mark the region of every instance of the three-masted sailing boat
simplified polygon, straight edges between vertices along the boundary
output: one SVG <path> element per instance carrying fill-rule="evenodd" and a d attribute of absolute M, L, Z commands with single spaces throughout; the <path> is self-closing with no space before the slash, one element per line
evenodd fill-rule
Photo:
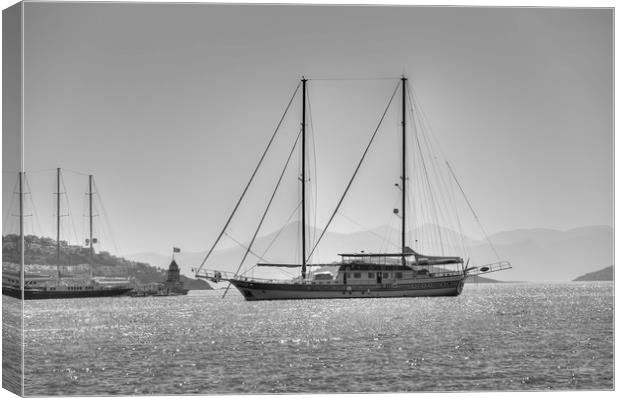
<path fill-rule="evenodd" d="M 49 299 L 99 297 L 119 296 L 127 293 L 132 290 L 128 279 L 120 277 L 116 278 L 94 277 L 93 272 L 94 245 L 98 241 L 93 236 L 93 176 L 89 174 L 89 189 L 87 194 L 89 199 L 89 237 L 86 241 L 89 253 L 89 277 L 61 276 L 60 211 L 60 199 L 61 169 L 57 168 L 56 216 L 56 275 L 46 275 L 35 273 L 25 273 L 25 258 L 23 254 L 25 245 L 23 222 L 24 213 L 23 209 L 24 195 L 23 188 L 24 172 L 19 172 L 19 206 L 20 228 L 19 240 L 16 244 L 19 252 L 19 272 L 3 271 L 3 277 L 2 294 L 21 299 Z"/>
<path fill-rule="evenodd" d="M 465 280 L 471 276 L 512 268 L 507 260 L 480 266 L 470 266 L 459 256 L 432 256 L 419 253 L 407 245 L 406 219 L 407 167 L 406 153 L 407 135 L 406 113 L 407 109 L 407 79 L 403 75 L 389 102 L 391 103 L 399 87 L 402 95 L 401 180 L 401 212 L 400 251 L 389 253 L 368 253 L 364 252 L 339 254 L 340 260 L 336 276 L 329 272 L 317 272 L 308 276 L 307 266 L 331 266 L 335 264 L 308 264 L 309 258 L 306 247 L 306 205 L 305 201 L 306 189 L 306 91 L 307 79 L 302 78 L 301 164 L 301 261 L 297 264 L 275 264 L 259 263 L 258 266 L 291 267 L 300 269 L 300 277 L 289 280 L 258 279 L 244 276 L 237 271 L 233 274 L 227 272 L 203 269 L 204 265 L 222 236 L 236 211 L 261 163 L 262 158 L 227 222 L 202 263 L 197 269 L 195 276 L 213 282 L 227 281 L 236 287 L 247 300 L 305 299 L 399 297 L 438 296 L 457 296 L 462 292 Z M 365 157 L 365 152 L 338 206 L 339 206 Z M 247 255 L 256 237 L 256 233 L 246 251 Z"/>

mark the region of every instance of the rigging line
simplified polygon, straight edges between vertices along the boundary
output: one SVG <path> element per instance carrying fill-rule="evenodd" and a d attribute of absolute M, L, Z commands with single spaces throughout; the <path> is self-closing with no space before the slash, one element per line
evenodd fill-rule
<path fill-rule="evenodd" d="M 366 81 L 389 80 L 398 80 L 401 78 L 399 77 L 375 77 L 361 78 L 357 78 L 349 77 L 351 78 L 343 77 L 335 77 L 331 78 L 329 77 L 326 77 L 322 78 L 310 78 L 306 80 L 317 81 Z"/>
<path fill-rule="evenodd" d="M 301 243 L 302 236 L 301 231 L 301 222 L 299 222 L 298 228 L 295 229 L 295 240 L 294 238 L 295 245 L 295 249 L 293 258 L 299 258 Z M 297 220 L 301 220 L 302 214 L 302 208 L 305 204 L 302 200 L 302 193 L 301 184 L 297 184 L 297 188 L 296 190 L 298 203 L 299 202 L 303 204 L 298 207 L 297 216 Z M 299 180 L 301 173 L 301 159 L 298 166 L 297 174 Z"/>
<path fill-rule="evenodd" d="M 411 86 L 407 86 L 409 87 L 408 93 L 410 102 L 412 104 L 411 111 L 412 119 L 414 111 L 417 117 L 415 119 L 418 123 L 421 133 L 423 141 L 432 157 L 430 164 L 430 170 L 434 175 L 438 177 L 437 193 L 445 200 L 450 197 L 449 193 L 451 184 L 448 183 L 444 174 L 440 172 L 440 167 L 432 160 L 437 160 L 437 155 L 435 155 L 435 145 L 441 157 L 446 158 L 437 138 L 432 133 L 432 129 L 425 115 L 424 111 L 417 100 L 415 92 Z M 449 210 L 443 211 L 443 206 L 439 206 L 438 215 L 443 218 L 446 223 L 450 223 Z M 443 235 L 439 228 L 437 232 L 441 243 Z M 417 105 L 414 109 L 413 104 Z M 446 240 L 450 237 L 445 236 Z M 412 100 L 412 96 L 416 101 Z M 446 202 L 446 204 L 446 210 L 448 207 Z M 458 217 L 458 213 L 455 215 Z"/>
<path fill-rule="evenodd" d="M 248 247 L 241 242 L 236 239 L 231 235 L 229 233 L 225 232 L 225 235 L 228 237 L 244 249 L 248 249 Z M 257 258 L 262 261 L 266 262 L 268 261 L 256 253 L 254 251 L 250 250 L 250 254 L 254 255 Z"/>
<path fill-rule="evenodd" d="M 11 195 L 11 200 L 9 206 L 7 210 L 8 210 L 5 214 L 3 218 L 3 226 L 8 224 L 8 218 L 11 217 L 13 205 L 14 204 L 16 191 L 18 187 L 19 178 L 15 180 L 15 183 L 12 191 L 14 195 Z"/>
<path fill-rule="evenodd" d="M 32 196 L 32 190 L 29 183 L 27 178 L 26 177 L 26 173 L 23 174 L 24 178 L 25 186 L 27 190 L 28 193 L 30 193 L 30 200 L 34 217 L 34 221 L 38 229 L 39 233 L 43 234 L 42 229 L 40 223 L 39 217 Z M 33 233 L 34 235 L 34 230 Z"/>
<path fill-rule="evenodd" d="M 385 236 L 382 236 L 365 226 L 357 222 L 351 218 L 342 213 L 342 212 L 338 211 L 337 214 L 343 217 L 354 224 L 362 228 L 382 241 L 382 246 L 380 247 L 383 247 L 383 243 L 385 240 Z M 397 248 L 399 247 L 389 242 L 387 242 L 388 245 Z"/>
<path fill-rule="evenodd" d="M 64 178 L 61 173 L 61 182 L 65 193 L 65 197 L 67 202 L 67 206 L 68 214 L 74 238 L 76 243 L 79 243 L 75 226 L 74 217 L 72 216 L 71 207 L 68 194 L 67 193 L 67 189 L 65 183 Z"/>
<path fill-rule="evenodd" d="M 220 240 L 233 218 L 238 208 L 246 194 L 258 171 L 280 128 L 297 93 L 301 83 L 298 83 L 290 100 L 268 143 L 257 164 L 250 178 L 237 202 L 220 233 L 213 244 L 195 273 L 198 273 L 202 268 Z"/>
<path fill-rule="evenodd" d="M 444 160 L 448 159 L 444 152 L 442 147 L 438 139 L 434 133 L 433 134 L 433 129 L 427 116 L 422 107 L 418 105 L 415 109 L 420 116 L 418 120 L 420 121 L 420 126 L 428 131 L 429 131 L 432 141 L 434 141 L 438 149 L 440 154 Z M 420 102 L 416 99 L 418 98 L 414 88 L 409 86 L 408 94 L 410 95 L 410 104 L 417 104 Z M 413 96 L 413 100 L 412 102 L 411 96 Z"/>
<path fill-rule="evenodd" d="M 80 175 L 84 176 L 88 176 L 89 174 L 73 170 L 65 168 L 61 168 L 61 170 L 66 171 Z"/>
<path fill-rule="evenodd" d="M 406 226 L 409 239 L 409 243 L 411 246 L 409 247 L 415 247 L 414 243 L 416 242 L 415 236 L 413 232 L 413 225 L 416 225 L 411 223 L 410 223 Z M 406 195 L 406 203 L 407 209 L 412 209 L 413 207 L 413 202 L 412 195 Z M 410 212 L 416 214 L 414 213 L 416 212 L 412 211 Z M 412 184 L 409 184 L 410 188 Z M 413 237 L 413 242 L 412 240 Z"/>
<path fill-rule="evenodd" d="M 285 269 L 280 268 L 276 268 L 276 270 L 292 278 L 296 276 L 296 274 L 294 274 L 285 270 Z M 309 272 L 311 272 L 310 270 Z"/>
<path fill-rule="evenodd" d="M 444 236 L 439 221 L 440 219 L 448 223 L 448 219 L 443 212 L 443 202 L 437 201 L 444 199 L 442 188 L 440 182 L 443 182 L 442 177 L 438 172 L 434 161 L 437 157 L 432 146 L 427 137 L 426 130 L 421 120 L 420 112 L 417 110 L 421 107 L 417 106 L 415 109 L 411 108 L 411 116 L 414 117 L 414 111 L 417 116 L 416 121 L 416 137 L 419 147 L 420 155 L 427 182 L 429 195 L 431 199 L 429 209 L 431 209 L 430 214 L 433 216 L 435 227 L 432 229 L 437 237 L 439 245 L 439 249 L 444 255 Z M 430 174 L 437 178 L 438 183 L 432 186 L 430 183 Z M 426 160 L 423 153 L 427 153 L 430 158 Z M 422 150 L 422 146 L 424 146 L 425 151 Z"/>
<path fill-rule="evenodd" d="M 458 217 L 458 212 L 455 212 L 455 217 L 452 217 L 451 212 L 452 209 L 456 210 L 455 204 L 454 195 L 450 193 L 450 188 L 454 184 L 449 184 L 449 176 L 447 176 L 445 170 L 439 162 L 439 161 L 435 155 L 432 165 L 433 170 L 438 180 L 437 189 L 438 187 L 438 193 L 441 197 L 440 208 L 439 214 L 444 220 L 446 225 L 453 229 L 456 227 L 454 221 L 456 217 L 457 227 L 460 231 L 460 220 Z M 458 237 L 455 241 L 453 234 L 451 237 L 451 231 L 445 229 L 444 234 L 444 238 L 451 244 L 458 245 Z M 426 144 L 429 148 L 434 148 L 429 136 L 426 133 L 423 137 Z"/>
<path fill-rule="evenodd" d="M 410 212 L 407 218 L 408 223 L 405 228 L 410 245 L 415 247 L 411 240 L 413 235 L 415 243 L 415 234 L 412 227 L 417 219 L 415 203 L 412 199 L 411 191 L 415 191 L 415 183 L 416 173 L 409 172 L 407 175 L 407 192 L 405 193 L 406 199 L 405 208 Z M 401 232 L 398 232 L 400 227 L 402 214 L 395 213 L 389 226 L 394 228 L 386 238 L 386 242 L 391 245 L 391 241 L 393 232 L 397 231 L 397 238 L 401 239 Z M 395 197 L 393 204 L 393 209 L 399 209 L 402 204 L 402 176 L 401 183 L 395 183 L 398 193 Z M 409 161 L 408 166 L 408 171 L 415 171 L 415 166 L 416 158 L 413 147 L 409 145 L 409 151 L 407 157 Z M 402 120 L 400 120 L 394 123 L 397 138 L 402 132 Z M 399 170 L 402 170 L 404 158 L 401 156 L 399 160 Z M 412 117 L 409 126 L 414 126 L 415 121 Z M 399 246 L 399 252 L 403 248 Z"/>
<path fill-rule="evenodd" d="M 80 241 L 82 244 L 89 235 L 87 231 L 88 231 L 88 219 L 89 215 L 88 214 L 88 187 L 85 193 L 83 193 L 82 207 L 81 228 L 81 239 Z"/>
<path fill-rule="evenodd" d="M 49 172 L 57 170 L 52 168 L 50 169 L 46 169 L 28 170 L 24 170 L 24 173 L 27 172 L 30 174 L 34 173 L 45 172 Z M 13 171 L 2 171 L 4 172 L 8 172 L 13 173 Z M 17 173 L 17 171 L 14 172 Z"/>
<path fill-rule="evenodd" d="M 97 197 L 98 197 L 99 201 L 98 201 L 101 208 L 101 211 L 103 214 L 104 221 L 109 231 L 109 236 L 111 240 L 117 255 L 120 255 L 121 253 L 114 237 L 114 232 L 111 224 L 110 219 L 106 210 L 101 196 L 99 192 L 100 192 L 93 176 L 93 183 Z"/>
<path fill-rule="evenodd" d="M 427 225 L 428 232 L 426 234 L 422 229 L 418 235 L 419 239 L 422 241 L 422 236 L 424 236 L 423 242 L 425 242 L 424 251 L 434 250 L 433 242 L 435 242 L 436 232 L 432 226 L 433 222 L 432 218 L 433 210 L 431 207 L 431 202 L 423 173 L 416 173 L 416 179 L 419 195 L 422 199 L 419 201 L 420 209 L 419 215 L 421 222 L 420 227 Z M 417 156 L 417 169 L 423 170 L 421 157 Z"/>
<path fill-rule="evenodd" d="M 450 184 L 449 186 L 453 200 L 454 208 L 455 213 L 458 225 L 461 244 L 462 251 L 465 256 L 463 257 L 470 257 L 468 252 L 465 248 L 464 236 L 462 227 L 458 213 L 458 210 L 455 197 L 454 190 L 454 184 Z"/>
<path fill-rule="evenodd" d="M 262 258 L 272 246 L 291 220 L 296 213 L 299 208 L 301 204 L 300 200 L 297 205 L 293 211 L 289 216 L 287 220 L 283 226 L 280 229 L 272 240 L 267 247 L 263 252 L 262 256 L 258 257 L 263 261 L 268 262 Z"/>
<path fill-rule="evenodd" d="M 430 181 L 426 164 L 420 143 L 419 137 L 417 129 L 414 124 L 413 131 L 414 129 L 414 137 L 419 151 L 423 169 L 426 180 L 426 184 L 427 186 L 431 204 L 432 204 L 433 210 L 431 213 L 437 226 L 438 226 L 439 222 L 438 221 L 436 212 L 437 212 L 436 206 L 434 206 L 434 197 L 430 183 Z M 444 249 L 440 231 L 438 231 L 440 247 L 442 252 L 444 252 Z"/>
<path fill-rule="evenodd" d="M 296 275 L 285 270 L 281 268 L 275 268 L 276 270 L 281 272 L 291 277 L 295 277 Z M 259 264 L 255 264 L 255 265 L 251 267 L 247 270 L 243 272 L 240 274 L 241 276 L 245 275 L 249 272 L 256 268 L 258 265 Z"/>
<path fill-rule="evenodd" d="M 289 154 L 281 173 L 262 216 L 245 253 L 239 265 L 235 274 L 236 275 L 243 264 L 258 234 L 267 215 L 271 205 L 275 197 L 281 183 L 289 164 L 298 142 L 301 135 L 301 131 L 297 136 L 297 137 Z"/>
<path fill-rule="evenodd" d="M 314 186 L 309 186 L 313 189 L 314 197 L 313 226 L 316 226 L 317 213 L 318 205 L 318 185 L 317 162 L 316 151 L 315 136 L 314 121 L 313 121 L 309 95 L 309 90 L 306 90 L 307 101 L 308 111 L 308 115 L 310 123 L 311 140 L 312 144 L 313 168 L 313 176 Z M 314 244 L 316 240 L 316 228 L 312 228 L 312 244 Z"/>
<path fill-rule="evenodd" d="M 49 215 L 50 219 L 51 220 L 56 220 L 56 211 L 57 213 L 56 207 L 57 199 L 54 198 L 60 198 L 60 196 L 56 189 L 57 188 L 53 188 L 51 193 L 49 196 L 50 204 L 49 202 L 50 206 L 49 208 L 53 209 L 51 215 Z"/>
<path fill-rule="evenodd" d="M 240 262 L 238 267 L 234 275 L 237 276 L 246 259 L 248 254 L 251 250 L 253 244 L 260 230 L 272 203 L 275 197 L 279 187 L 287 169 L 298 142 L 301 135 L 301 130 L 298 134 L 289 154 L 281 173 L 262 216 L 243 257 Z M 225 297 L 230 287 L 230 283 L 229 283 L 222 297 L 223 298 Z"/>
<path fill-rule="evenodd" d="M 432 201 L 434 209 L 434 213 L 432 213 L 435 217 L 436 230 L 442 252 L 445 255 L 443 242 L 444 238 L 448 241 L 448 236 L 444 236 L 447 232 L 442 230 L 439 220 L 441 220 L 448 224 L 449 217 L 447 217 L 443 210 L 448 207 L 444 205 L 443 200 L 445 200 L 442 183 L 444 182 L 442 176 L 439 172 L 436 163 L 437 158 L 434 154 L 432 145 L 429 141 L 425 130 L 421 124 L 420 127 L 420 144 L 424 146 L 426 153 L 431 154 L 425 167 L 429 175 L 428 180 L 430 186 L 430 175 L 433 175 L 433 181 L 438 181 L 429 189 L 432 193 Z"/>
<path fill-rule="evenodd" d="M 393 99 L 400 85 L 400 80 L 395 88 L 385 109 L 380 119 L 378 124 L 373 133 L 356 167 L 354 172 L 345 189 L 334 211 L 330 217 L 325 227 L 322 231 L 317 241 L 308 256 L 308 259 L 312 255 L 328 228 L 339 209 L 346 196 L 372 144 L 387 113 L 389 109 Z"/>
<path fill-rule="evenodd" d="M 499 255 L 482 225 L 478 217 L 466 195 L 455 174 L 450 164 L 446 160 L 446 164 L 451 174 L 464 197 L 469 207 L 484 235 L 487 241 L 491 247 L 498 260 L 501 261 Z"/>
<path fill-rule="evenodd" d="M 383 240 L 381 247 L 381 251 L 387 251 L 389 245 L 398 248 L 400 247 L 392 243 L 392 236 L 394 231 L 397 226 L 394 225 L 398 223 L 399 219 L 396 215 L 392 215 L 388 229 L 384 235 Z M 392 209 L 397 209 L 400 201 L 398 197 L 394 199 Z"/>
<path fill-rule="evenodd" d="M 257 267 L 257 264 L 255 264 L 255 265 L 251 267 L 245 271 L 238 275 L 242 276 L 245 275 L 249 272 L 253 270 L 253 269 Z"/>
<path fill-rule="evenodd" d="M 433 211 L 430 207 L 431 200 L 428 199 L 428 190 L 424 189 L 424 175 L 421 173 L 414 173 L 413 179 L 411 184 L 419 194 L 420 200 L 416 201 L 408 194 L 408 203 L 412 208 L 412 215 L 411 219 L 419 221 L 419 227 L 422 227 L 426 223 L 431 224 L 431 220 L 426 220 L 425 215 L 432 215 Z M 408 113 L 411 119 L 411 130 L 417 143 L 419 139 L 418 135 L 420 123 L 419 119 L 414 116 L 414 107 L 415 103 L 411 97 L 411 86 L 408 79 L 406 83 L 407 87 L 407 94 L 409 102 Z M 417 230 L 414 234 L 414 242 L 419 243 L 418 250 L 428 251 L 431 250 L 434 237 L 435 230 L 431 227 L 428 236 L 428 247 L 424 246 L 422 237 L 424 234 L 421 230 Z M 410 150 L 410 155 L 413 160 L 413 165 L 415 170 L 424 169 L 422 153 L 418 146 L 411 145 Z M 416 203 L 419 207 L 419 213 L 416 208 Z M 418 149 L 418 153 L 416 153 L 416 146 Z M 413 190 L 410 189 L 408 193 Z"/>

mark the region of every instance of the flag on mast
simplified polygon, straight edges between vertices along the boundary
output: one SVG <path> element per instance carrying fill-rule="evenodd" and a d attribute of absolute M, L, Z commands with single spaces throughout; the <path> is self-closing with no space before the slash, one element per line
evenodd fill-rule
<path fill-rule="evenodd" d="M 181 251 L 181 249 L 176 247 L 173 247 L 173 253 L 180 253 Z"/>

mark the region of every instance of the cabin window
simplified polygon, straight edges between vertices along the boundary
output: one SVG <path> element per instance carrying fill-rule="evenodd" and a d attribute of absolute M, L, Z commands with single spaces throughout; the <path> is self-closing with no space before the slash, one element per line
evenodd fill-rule
<path fill-rule="evenodd" d="M 355 272 L 354 274 L 353 272 L 353 277 L 358 279 L 361 278 L 361 273 L 357 272 Z"/>
<path fill-rule="evenodd" d="M 383 278 L 389 278 L 389 273 L 385 272 L 383 274 Z"/>
<path fill-rule="evenodd" d="M 374 279 L 374 274 L 373 272 L 369 272 L 368 274 L 368 278 L 373 279 Z"/>
<path fill-rule="evenodd" d="M 396 272 L 395 276 L 397 280 L 398 279 L 402 279 L 403 275 L 402 272 Z"/>

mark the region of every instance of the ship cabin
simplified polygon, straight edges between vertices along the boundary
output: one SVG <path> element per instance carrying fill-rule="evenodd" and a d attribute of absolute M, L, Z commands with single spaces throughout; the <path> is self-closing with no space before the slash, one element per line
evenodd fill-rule
<path fill-rule="evenodd" d="M 313 283 L 333 283 L 351 285 L 386 284 L 400 283 L 414 279 L 459 275 L 463 275 L 463 260 L 459 257 L 440 257 L 424 256 L 412 251 L 407 253 L 386 254 L 368 253 L 340 254 L 341 260 L 337 273 L 334 277 L 329 271 L 316 272 L 313 279 Z"/>

